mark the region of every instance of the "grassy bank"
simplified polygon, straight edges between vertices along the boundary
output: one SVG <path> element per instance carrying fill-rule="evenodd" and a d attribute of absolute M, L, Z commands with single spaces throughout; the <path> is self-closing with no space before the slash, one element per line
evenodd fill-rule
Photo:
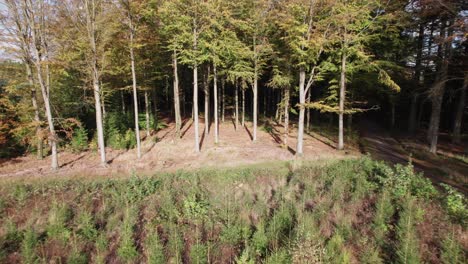
<path fill-rule="evenodd" d="M 464 263 L 467 246 L 466 236 L 467 212 L 465 198 L 447 186 L 437 191 L 429 181 L 413 173 L 410 166 L 392 168 L 367 158 L 309 165 L 293 170 L 287 166 L 249 167 L 226 170 L 208 170 L 141 177 L 136 176 L 114 179 L 59 179 L 28 182 L 4 181 L 0 188 L 0 263 L 43 263 L 47 262 L 66 263 L 268 263 L 380 263 L 388 262 L 407 263 Z"/>

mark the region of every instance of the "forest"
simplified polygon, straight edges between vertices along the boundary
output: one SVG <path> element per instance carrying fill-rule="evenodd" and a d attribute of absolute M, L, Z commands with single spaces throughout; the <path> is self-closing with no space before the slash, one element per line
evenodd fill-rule
<path fill-rule="evenodd" d="M 468 111 L 467 102 L 468 76 L 468 2 L 461 0 L 0 0 L 0 263 L 466 263 L 468 255 Z"/>

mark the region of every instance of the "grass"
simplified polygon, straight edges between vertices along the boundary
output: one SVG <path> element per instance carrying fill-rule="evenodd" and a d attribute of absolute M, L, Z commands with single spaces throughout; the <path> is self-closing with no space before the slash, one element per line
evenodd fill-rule
<path fill-rule="evenodd" d="M 0 222 L 0 262 L 19 262 L 104 263 L 108 262 L 131 263 L 369 263 L 410 263 L 429 262 L 464 263 L 466 250 L 461 242 L 466 226 L 466 198 L 448 187 L 438 191 L 422 176 L 414 174 L 411 166 L 390 167 L 365 157 L 360 159 L 309 163 L 298 166 L 286 163 L 257 165 L 223 170 L 208 169 L 189 172 L 166 173 L 149 176 L 132 175 L 125 178 L 86 178 L 34 180 L 28 182 L 11 180 L 4 181 L 0 188 L 2 211 Z"/>

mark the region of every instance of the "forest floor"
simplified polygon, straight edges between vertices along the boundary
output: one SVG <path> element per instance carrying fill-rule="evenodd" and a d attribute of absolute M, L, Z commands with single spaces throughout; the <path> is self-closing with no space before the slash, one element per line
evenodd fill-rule
<path fill-rule="evenodd" d="M 374 159 L 383 160 L 389 163 L 406 165 L 411 160 L 414 167 L 417 172 L 421 172 L 435 183 L 446 183 L 458 189 L 468 195 L 468 145 L 466 141 L 462 144 L 452 144 L 448 135 L 442 133 L 439 137 L 438 152 L 437 156 L 430 153 L 428 146 L 424 140 L 426 135 L 422 134 L 412 138 L 404 136 L 392 135 L 391 132 L 369 121 L 363 121 L 360 126 L 360 145 L 362 153 L 370 153 Z"/>
<path fill-rule="evenodd" d="M 177 140 L 175 136 L 175 124 L 166 119 L 166 127 L 142 141 L 142 158 L 137 160 L 136 149 L 126 150 L 115 150 L 107 148 L 106 153 L 109 163 L 107 167 L 101 167 L 97 151 L 88 151 L 80 153 L 75 153 L 65 150 L 59 151 L 59 159 L 60 169 L 56 171 L 50 171 L 50 156 L 39 161 L 33 154 L 6 160 L 0 160 L 0 177 L 17 177 L 70 176 L 104 176 L 127 175 L 133 172 L 141 173 L 172 172 L 179 170 L 189 170 L 201 168 L 220 168 L 269 162 L 294 160 L 296 145 L 296 129 L 292 128 L 289 136 L 287 148 L 282 147 L 282 127 L 275 123 L 268 122 L 258 126 L 256 142 L 252 142 L 252 123 L 246 123 L 246 127 L 240 127 L 236 132 L 234 122 L 228 119 L 219 125 L 219 144 L 214 143 L 214 125 L 211 125 L 209 134 L 204 133 L 205 126 L 202 118 L 200 124 L 200 137 L 201 153 L 194 153 L 194 129 L 192 120 L 188 119 L 183 123 L 182 132 L 182 138 Z M 304 160 L 340 159 L 360 155 L 358 148 L 351 148 L 345 152 L 336 152 L 334 142 L 316 133 L 304 135 Z"/>

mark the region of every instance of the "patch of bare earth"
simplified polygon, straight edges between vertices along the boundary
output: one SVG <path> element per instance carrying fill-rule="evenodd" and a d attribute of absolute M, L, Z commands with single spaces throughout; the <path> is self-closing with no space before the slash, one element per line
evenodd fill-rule
<path fill-rule="evenodd" d="M 0 177 L 20 177 L 65 176 L 105 176 L 129 174 L 134 171 L 140 173 L 172 172 L 182 169 L 188 170 L 206 167 L 219 168 L 268 162 L 293 160 L 296 147 L 296 134 L 294 128 L 290 134 L 287 148 L 281 147 L 282 127 L 274 124 L 271 130 L 264 130 L 259 126 L 257 130 L 257 142 L 252 142 L 251 137 L 253 131 L 251 123 L 246 123 L 246 127 L 239 127 L 236 131 L 232 121 L 219 124 L 219 144 L 214 143 L 214 126 L 210 125 L 210 133 L 204 133 L 204 124 L 202 119 L 200 123 L 200 140 L 201 152 L 196 154 L 194 143 L 194 128 L 191 120 L 186 120 L 182 128 L 182 139 L 175 138 L 175 127 L 173 123 L 142 141 L 142 158 L 137 160 L 136 149 L 128 150 L 114 150 L 107 147 L 106 152 L 108 163 L 106 167 L 101 167 L 99 156 L 96 151 L 88 151 L 80 153 L 73 153 L 65 150 L 59 151 L 59 159 L 60 169 L 56 171 L 50 170 L 50 157 L 39 160 L 33 155 L 0 161 Z M 334 158 L 344 158 L 351 155 L 359 155 L 358 150 L 352 150 L 345 153 L 337 151 L 331 146 L 305 134 L 304 145 L 304 160 L 314 160 Z"/>

